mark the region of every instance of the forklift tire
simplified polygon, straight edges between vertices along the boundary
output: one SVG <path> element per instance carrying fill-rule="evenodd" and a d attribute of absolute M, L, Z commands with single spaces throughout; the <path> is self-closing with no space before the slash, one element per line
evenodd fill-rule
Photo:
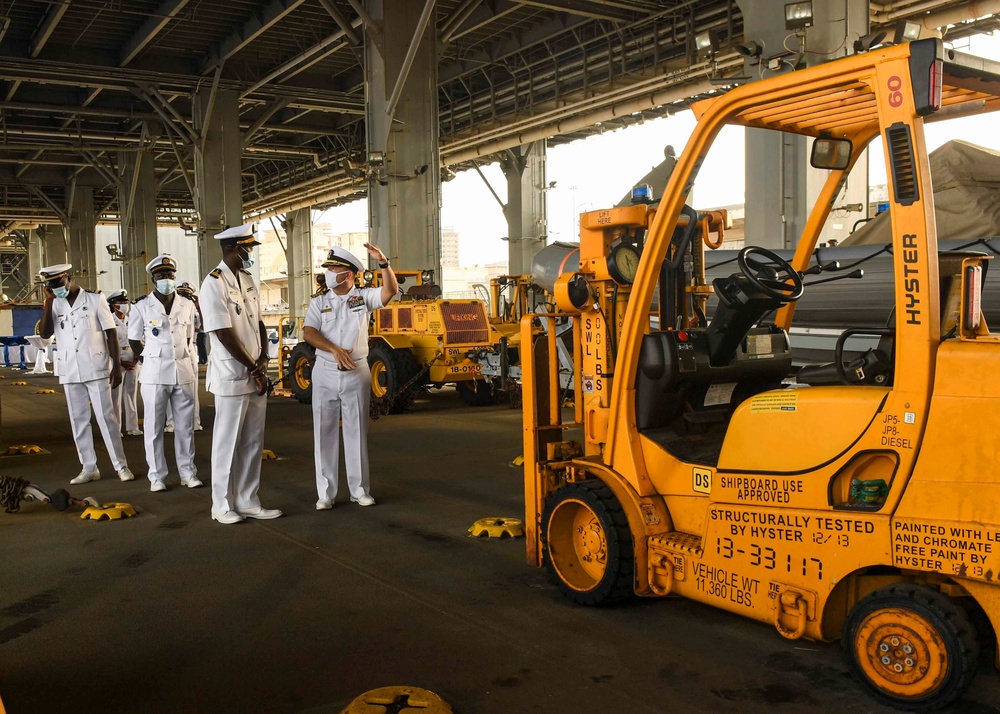
<path fill-rule="evenodd" d="M 633 539 L 624 511 L 611 490 L 601 481 L 593 479 L 567 485 L 553 492 L 546 501 L 542 517 L 543 556 L 547 568 L 562 593 L 576 604 L 595 606 L 610 604 L 634 594 L 634 560 Z"/>
<path fill-rule="evenodd" d="M 890 706 L 907 711 L 922 712 L 940 709 L 958 699 L 969 686 L 976 672 L 980 653 L 977 633 L 965 609 L 949 597 L 933 589 L 908 583 L 903 583 L 879 589 L 859 601 L 851 611 L 844 626 L 842 644 L 845 658 L 854 675 L 874 698 Z"/>
<path fill-rule="evenodd" d="M 389 397 L 392 401 L 388 413 L 393 414 L 405 413 L 412 405 L 416 390 L 416 385 L 412 385 L 403 393 L 399 392 L 401 388 L 420 372 L 420 368 L 412 352 L 405 349 L 393 349 L 387 344 L 380 342 L 371 346 L 368 359 L 371 376 L 372 397 L 379 399 Z"/>
<path fill-rule="evenodd" d="M 315 359 L 315 348 L 303 342 L 296 345 L 292 350 L 289 356 L 288 367 L 288 380 L 291 392 L 301 404 L 311 404 L 311 372 Z"/>
<path fill-rule="evenodd" d="M 491 406 L 496 404 L 496 399 L 493 390 L 491 381 L 487 380 L 479 379 L 475 380 L 456 382 L 456 388 L 461 398 L 465 404 L 476 407 L 487 406 Z"/>

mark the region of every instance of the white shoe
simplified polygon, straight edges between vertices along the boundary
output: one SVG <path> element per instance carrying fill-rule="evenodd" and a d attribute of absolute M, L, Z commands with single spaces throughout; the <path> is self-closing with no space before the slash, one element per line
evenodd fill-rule
<path fill-rule="evenodd" d="M 174 433 L 174 426 L 172 425 L 168 425 L 164 427 L 164 432 L 167 433 Z"/>
<path fill-rule="evenodd" d="M 213 509 L 211 513 L 212 519 L 222 524 L 234 524 L 242 522 L 244 519 L 241 515 L 234 511 L 217 511 Z"/>
<path fill-rule="evenodd" d="M 203 431 L 203 426 L 200 424 L 198 424 L 193 427 L 193 431 L 198 432 Z"/>
<path fill-rule="evenodd" d="M 268 509 L 258 506 L 259 507 L 248 509 L 237 509 L 236 513 L 243 517 L 264 520 L 274 519 L 283 515 L 279 509 Z"/>
<path fill-rule="evenodd" d="M 168 490 L 163 480 L 156 480 L 151 483 L 150 490 L 152 492 L 161 492 Z"/>
<path fill-rule="evenodd" d="M 95 470 L 91 472 L 83 471 L 75 478 L 71 479 L 70 483 L 73 485 L 78 485 L 88 483 L 88 482 L 100 480 L 100 474 L 98 470 Z"/>
<path fill-rule="evenodd" d="M 376 503 L 374 498 L 367 494 L 363 494 L 363 495 L 357 498 L 351 497 L 351 501 L 361 506 L 372 506 Z"/>
<path fill-rule="evenodd" d="M 133 430 L 130 430 L 125 433 L 129 436 L 140 436 L 144 433 L 141 430 L 137 429 Z"/>
<path fill-rule="evenodd" d="M 128 467 L 124 467 L 118 471 L 117 474 L 120 480 L 124 482 L 134 480 L 134 475 Z"/>
<path fill-rule="evenodd" d="M 203 486 L 203 482 L 196 477 L 197 476 L 193 476 L 187 479 L 181 479 L 181 484 L 189 488 L 195 488 Z"/>
<path fill-rule="evenodd" d="M 321 499 L 316 502 L 316 510 L 320 511 L 323 510 L 328 510 L 332 509 L 333 505 L 333 499 Z"/>

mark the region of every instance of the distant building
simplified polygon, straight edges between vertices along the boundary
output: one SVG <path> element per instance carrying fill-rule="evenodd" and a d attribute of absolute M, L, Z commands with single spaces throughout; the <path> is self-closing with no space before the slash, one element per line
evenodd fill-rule
<path fill-rule="evenodd" d="M 441 262 L 442 268 L 456 268 L 460 266 L 459 239 L 459 233 L 453 228 L 443 228 L 441 232 Z"/>

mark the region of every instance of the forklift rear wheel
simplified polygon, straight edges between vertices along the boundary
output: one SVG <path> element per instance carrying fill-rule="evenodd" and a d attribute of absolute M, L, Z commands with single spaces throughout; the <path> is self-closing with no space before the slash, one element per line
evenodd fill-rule
<path fill-rule="evenodd" d="M 976 671 L 980 650 L 976 631 L 965 610 L 950 598 L 935 590 L 911 584 L 900 584 L 876 590 L 856 604 L 845 623 L 842 643 L 846 659 L 854 674 L 875 698 L 898 709 L 923 712 L 942 708 L 959 698 L 971 682 Z"/>
<path fill-rule="evenodd" d="M 470 406 L 493 406 L 496 402 L 491 382 L 487 380 L 476 379 L 478 380 L 462 381 L 456 383 L 456 388 L 460 396 L 464 403 Z"/>
<path fill-rule="evenodd" d="M 416 388 L 412 385 L 403 392 L 400 391 L 421 370 L 413 353 L 406 349 L 394 349 L 387 344 L 378 343 L 371 346 L 368 360 L 371 377 L 371 388 L 373 397 L 378 398 L 391 397 L 392 403 L 388 413 L 396 414 L 406 412 L 413 403 Z"/>
<path fill-rule="evenodd" d="M 624 511 L 612 492 L 604 483 L 595 479 L 571 484 L 557 490 L 547 500 L 542 518 L 542 530 L 546 566 L 563 594 L 575 603 L 591 606 L 607 604 L 623 599 L 633 593 L 634 565 L 633 539 Z"/>
<path fill-rule="evenodd" d="M 315 358 L 315 350 L 309 345 L 305 343 L 298 343 L 293 349 L 289 356 L 288 369 L 290 390 L 299 402 L 303 404 L 311 404 L 311 371 Z"/>

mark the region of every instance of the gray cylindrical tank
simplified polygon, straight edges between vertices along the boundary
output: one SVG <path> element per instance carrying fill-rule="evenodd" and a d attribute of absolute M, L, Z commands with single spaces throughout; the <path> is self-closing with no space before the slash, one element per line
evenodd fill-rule
<path fill-rule="evenodd" d="M 576 272 L 579 268 L 579 243 L 561 242 L 555 242 L 548 245 L 532 258 L 531 274 L 535 283 L 551 294 L 554 292 L 554 285 L 558 276 L 565 272 Z"/>

